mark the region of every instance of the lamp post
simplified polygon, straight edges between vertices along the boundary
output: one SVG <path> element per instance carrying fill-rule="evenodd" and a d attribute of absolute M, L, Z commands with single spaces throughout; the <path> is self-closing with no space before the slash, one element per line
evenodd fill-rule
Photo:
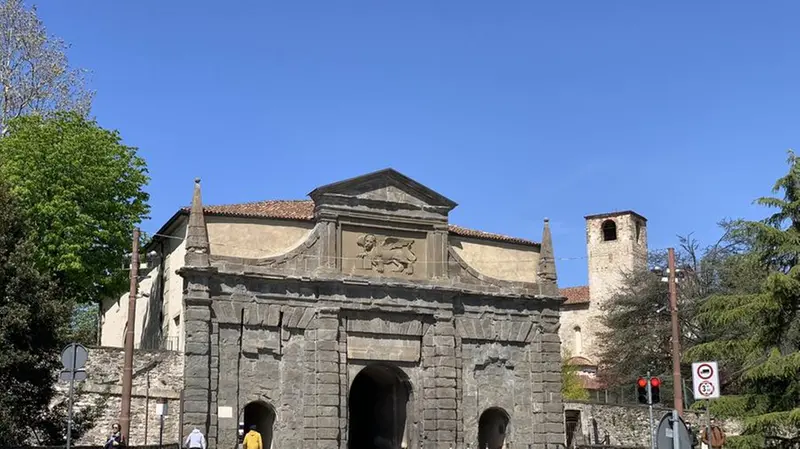
<path fill-rule="evenodd" d="M 164 419 L 168 412 L 168 407 L 166 398 L 158 398 L 156 405 L 156 415 L 159 416 L 160 425 L 159 434 L 159 448 L 162 448 L 163 438 Z"/>

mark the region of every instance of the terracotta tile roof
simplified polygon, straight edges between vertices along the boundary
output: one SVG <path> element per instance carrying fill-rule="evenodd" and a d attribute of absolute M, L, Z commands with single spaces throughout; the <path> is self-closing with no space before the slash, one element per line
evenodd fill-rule
<path fill-rule="evenodd" d="M 205 214 L 237 217 L 282 219 L 304 221 L 312 221 L 314 217 L 314 203 L 310 200 L 268 200 L 246 203 L 210 206 L 204 206 Z M 456 225 L 449 225 L 449 232 L 454 235 L 465 237 L 534 246 L 539 246 L 536 242 L 525 239 L 464 228 Z M 182 211 L 188 211 L 189 207 L 184 207 Z"/>
<path fill-rule="evenodd" d="M 560 293 L 567 298 L 563 304 L 567 305 L 578 304 L 588 304 L 590 300 L 589 286 L 578 286 L 574 287 L 560 288 Z"/>

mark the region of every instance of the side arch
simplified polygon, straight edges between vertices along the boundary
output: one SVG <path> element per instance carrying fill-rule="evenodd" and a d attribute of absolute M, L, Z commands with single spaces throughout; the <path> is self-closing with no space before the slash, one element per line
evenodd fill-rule
<path fill-rule="evenodd" d="M 479 418 L 478 425 L 478 449 L 502 449 L 509 433 L 510 416 L 506 410 L 500 407 L 489 407 L 482 412 Z"/>

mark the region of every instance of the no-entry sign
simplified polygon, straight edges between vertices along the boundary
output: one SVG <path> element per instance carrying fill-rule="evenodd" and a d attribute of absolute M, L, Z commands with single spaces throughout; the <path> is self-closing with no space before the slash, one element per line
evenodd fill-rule
<path fill-rule="evenodd" d="M 717 362 L 698 362 L 692 364 L 693 380 L 693 388 L 695 400 L 706 399 L 712 399 L 719 398 L 719 379 Z"/>

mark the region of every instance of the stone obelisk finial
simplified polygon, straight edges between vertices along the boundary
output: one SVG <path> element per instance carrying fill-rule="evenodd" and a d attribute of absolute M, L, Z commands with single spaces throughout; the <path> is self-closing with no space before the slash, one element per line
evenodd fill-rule
<path fill-rule="evenodd" d="M 549 223 L 549 219 L 544 218 L 544 226 L 541 243 L 537 276 L 539 282 L 542 286 L 542 294 L 558 295 L 557 276 L 552 239 Z"/>
<path fill-rule="evenodd" d="M 200 179 L 196 177 L 186 236 L 186 246 L 185 265 L 195 267 L 205 267 L 209 266 L 209 251 L 210 249 L 206 225 L 204 217 L 201 193 Z"/>

